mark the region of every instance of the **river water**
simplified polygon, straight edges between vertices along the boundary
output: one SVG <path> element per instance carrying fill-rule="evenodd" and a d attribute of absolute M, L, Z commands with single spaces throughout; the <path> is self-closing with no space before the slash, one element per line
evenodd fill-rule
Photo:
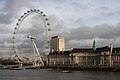
<path fill-rule="evenodd" d="M 120 72 L 104 72 L 88 71 L 74 71 L 70 73 L 64 73 L 61 71 L 49 70 L 44 69 L 40 70 L 0 70 L 0 80 L 120 80 Z"/>

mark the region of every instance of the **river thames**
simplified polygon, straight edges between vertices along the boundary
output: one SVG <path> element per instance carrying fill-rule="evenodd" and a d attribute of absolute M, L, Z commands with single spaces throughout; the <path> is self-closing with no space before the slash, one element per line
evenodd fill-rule
<path fill-rule="evenodd" d="M 120 80 L 120 72 L 104 72 L 88 71 L 74 71 L 70 73 L 63 73 L 62 71 L 48 70 L 43 69 L 41 70 L 0 70 L 0 80 Z"/>

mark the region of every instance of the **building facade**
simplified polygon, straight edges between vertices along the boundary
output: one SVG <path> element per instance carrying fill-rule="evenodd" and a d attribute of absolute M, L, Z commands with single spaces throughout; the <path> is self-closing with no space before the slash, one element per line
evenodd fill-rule
<path fill-rule="evenodd" d="M 65 41 L 64 43 L 64 37 L 63 37 L 59 35 L 60 36 L 55 36 L 51 38 L 51 52 L 58 51 L 64 51 L 65 47 L 65 43 L 64 45 Z"/>
<path fill-rule="evenodd" d="M 113 67 L 117 67 L 118 69 L 120 66 L 120 48 L 113 48 L 113 50 L 111 60 L 111 64 Z"/>
<path fill-rule="evenodd" d="M 48 59 L 47 62 L 48 66 L 54 67 L 57 66 L 55 67 L 59 66 L 63 67 L 64 66 L 68 66 L 70 62 L 69 61 L 69 57 L 70 51 L 63 51 L 65 52 L 61 51 L 55 51 L 53 52 L 48 55 Z"/>
<path fill-rule="evenodd" d="M 60 51 L 56 52 L 53 52 L 48 55 L 48 62 L 49 66 L 54 65 L 54 66 L 58 66 L 62 65 L 63 66 L 67 66 L 65 65 L 70 66 L 84 68 L 110 68 L 108 67 L 115 68 L 119 68 L 120 66 L 120 48 L 113 48 L 111 45 L 110 47 L 106 46 L 105 47 L 97 48 L 96 49 L 96 50 L 91 49 L 93 48 L 83 48 L 85 49 L 77 48 L 72 48 L 74 49 L 70 51 L 58 52 Z"/>
<path fill-rule="evenodd" d="M 73 49 L 71 55 L 72 57 L 73 55 L 73 62 L 71 59 L 70 62 L 71 62 L 75 65 L 82 67 L 89 67 L 87 68 L 94 67 L 100 67 L 105 66 L 103 67 L 108 66 L 109 66 L 110 62 L 109 64 L 109 49 L 106 45 L 106 47 L 98 48 L 96 48 L 96 50 L 91 49 L 93 48 L 85 49 Z"/>

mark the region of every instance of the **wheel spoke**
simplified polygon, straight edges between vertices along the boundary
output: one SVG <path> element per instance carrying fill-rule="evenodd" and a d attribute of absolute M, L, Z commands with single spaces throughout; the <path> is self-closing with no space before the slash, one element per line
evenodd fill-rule
<path fill-rule="evenodd" d="M 37 50 L 37 52 L 40 52 L 40 56 L 38 53 L 37 56 L 39 57 L 35 57 L 34 60 L 36 60 L 36 59 L 40 61 L 41 60 L 43 60 L 39 58 L 43 57 L 41 55 L 42 52 L 43 54 L 46 48 L 49 49 L 49 46 L 47 46 L 51 43 L 49 43 L 50 37 L 50 33 L 51 29 L 49 28 L 50 29 L 46 28 L 51 24 L 49 23 L 48 22 L 48 17 L 47 19 L 45 13 L 44 15 L 42 11 L 36 9 L 32 9 L 30 10 L 29 10 L 26 12 L 19 18 L 17 24 L 16 22 L 16 27 L 14 28 L 13 37 L 13 46 L 14 52 L 17 56 L 22 62 L 26 62 L 24 58 L 22 56 L 20 52 L 18 46 L 21 44 L 17 44 L 17 40 L 19 40 L 20 42 L 21 38 L 27 38 L 28 34 L 25 34 L 27 35 L 20 33 L 21 34 L 18 33 L 20 26 L 22 29 L 21 24 L 25 19 L 27 17 L 30 15 L 35 13 L 36 14 L 39 16 L 40 16 L 44 19 L 42 19 L 44 24 L 43 25 L 43 26 L 46 30 L 45 29 L 46 33 L 45 31 L 46 35 L 45 35 L 47 39 L 46 39 L 42 48 L 39 49 L 41 50 L 37 49 L 39 50 L 36 49 L 37 47 L 37 42 L 36 44 L 34 40 L 33 43 L 34 44 L 33 48 Z M 32 38 L 34 37 L 30 38 L 30 36 L 28 37 L 32 40 L 37 38 Z M 19 38 L 18 36 L 19 34 Z M 25 40 L 26 42 L 26 39 Z"/>

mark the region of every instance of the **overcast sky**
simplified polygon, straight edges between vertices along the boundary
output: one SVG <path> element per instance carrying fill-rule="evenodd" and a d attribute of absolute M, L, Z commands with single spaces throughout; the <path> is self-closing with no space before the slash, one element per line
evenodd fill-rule
<path fill-rule="evenodd" d="M 120 47 L 120 0 L 0 0 L 0 55 L 8 55 L 6 54 L 12 55 L 13 51 L 12 50 L 12 37 L 14 28 L 17 21 L 24 12 L 31 9 L 39 9 L 43 11 L 47 16 L 51 25 L 50 26 L 51 30 L 51 34 L 52 36 L 57 35 L 61 35 L 65 37 L 66 47 L 66 49 L 75 48 L 85 48 L 92 47 L 92 42 L 94 38 L 96 39 L 96 43 L 97 47 L 100 47 L 107 46 L 111 43 L 112 43 L 114 47 Z M 39 30 L 39 23 L 34 23 L 34 22 L 30 25 L 32 25 L 28 30 L 24 30 L 32 33 L 30 34 L 37 34 L 37 31 L 41 30 L 41 27 Z M 28 24 L 32 21 L 28 19 L 25 20 L 27 21 L 23 21 L 26 27 L 28 28 L 29 25 Z M 25 50 L 30 50 L 24 45 L 24 41 L 20 46 L 21 48 L 23 45 L 24 49 Z M 38 42 L 38 44 L 39 46 L 43 40 L 44 42 L 44 39 L 40 39 L 39 37 L 40 42 Z M 21 25 L 21 33 L 23 27 Z"/>

